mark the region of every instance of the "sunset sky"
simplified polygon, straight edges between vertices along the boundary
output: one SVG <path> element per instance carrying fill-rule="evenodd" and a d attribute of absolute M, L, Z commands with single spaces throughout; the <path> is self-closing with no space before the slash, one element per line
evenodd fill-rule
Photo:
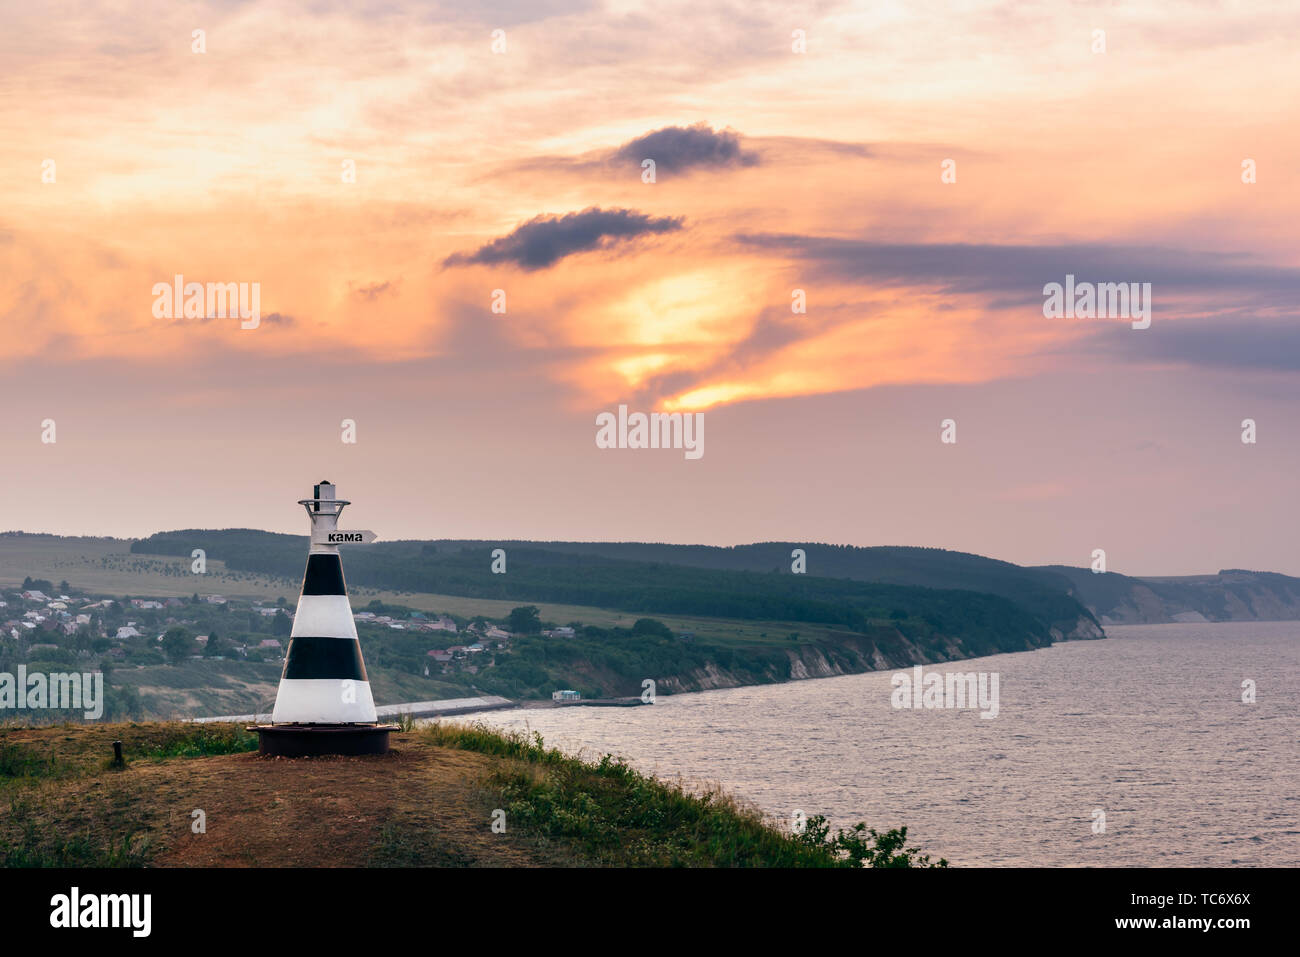
<path fill-rule="evenodd" d="M 175 528 L 240 526 L 306 533 L 297 500 L 324 478 L 355 503 L 346 523 L 390 538 L 508 538 L 740 543 L 770 540 L 944 546 L 1023 563 L 1088 564 L 1096 547 L 1120 573 L 1191 574 L 1238 566 L 1300 575 L 1296 483 L 1300 470 L 1300 132 L 1295 3 L 524 3 L 22 3 L 0 0 L 0 373 L 1 529 L 132 537 Z M 703 411 L 705 451 L 597 449 L 595 416 L 622 404 L 635 411 Z M 1151 328 L 1120 319 L 1044 319 L 1044 283 L 1078 280 L 1152 283 Z M 242 330 L 238 317 L 156 318 L 154 286 L 184 281 L 260 284 L 260 325 Z M 941 420 L 956 420 L 957 444 L 940 443 Z M 356 444 L 341 442 L 341 420 L 356 420 Z M 805 290 L 807 313 L 791 312 L 793 289 Z M 1241 442 L 1245 418 L 1257 422 L 1258 442 Z"/>

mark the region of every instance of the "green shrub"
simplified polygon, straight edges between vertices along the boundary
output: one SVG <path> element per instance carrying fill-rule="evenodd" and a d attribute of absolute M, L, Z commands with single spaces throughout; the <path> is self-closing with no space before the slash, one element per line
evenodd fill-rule
<path fill-rule="evenodd" d="M 808 847 L 822 849 L 853 867 L 891 868 L 947 868 L 949 863 L 942 858 L 936 863 L 931 863 L 931 858 L 915 848 L 906 848 L 907 827 L 903 826 L 881 833 L 861 822 L 854 825 L 848 830 L 839 829 L 834 837 L 830 837 L 830 825 L 823 815 L 816 815 L 807 821 L 804 830 L 794 838 Z"/>

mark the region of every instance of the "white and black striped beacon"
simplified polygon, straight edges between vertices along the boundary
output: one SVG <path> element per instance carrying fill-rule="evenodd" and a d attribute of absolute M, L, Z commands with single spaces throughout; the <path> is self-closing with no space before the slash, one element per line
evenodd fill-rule
<path fill-rule="evenodd" d="M 258 726 L 261 753 L 283 756 L 386 753 L 389 734 L 395 725 L 379 725 L 343 575 L 338 543 L 352 539 L 337 528 L 340 514 L 349 501 L 336 498 L 336 487 L 326 480 L 314 486 L 314 498 L 300 500 L 312 522 L 309 555 L 270 725 Z"/>

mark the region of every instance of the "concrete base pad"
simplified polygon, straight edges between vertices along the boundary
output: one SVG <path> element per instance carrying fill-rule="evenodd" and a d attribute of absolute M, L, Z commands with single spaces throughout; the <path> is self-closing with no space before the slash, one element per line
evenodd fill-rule
<path fill-rule="evenodd" d="M 344 724 L 328 725 L 285 724 L 256 726 L 248 729 L 257 733 L 259 738 L 259 753 L 266 756 L 300 757 L 335 755 L 371 755 L 388 753 L 390 732 L 399 730 L 398 725 L 352 725 Z"/>

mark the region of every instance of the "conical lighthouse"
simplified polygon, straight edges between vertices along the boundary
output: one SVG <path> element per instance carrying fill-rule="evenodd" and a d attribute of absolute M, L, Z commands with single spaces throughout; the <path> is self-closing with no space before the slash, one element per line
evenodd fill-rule
<path fill-rule="evenodd" d="M 369 540 L 370 533 L 341 532 L 337 523 L 344 507 L 352 503 L 337 498 L 335 486 L 326 480 L 314 486 L 314 498 L 300 500 L 311 521 L 310 547 L 300 596 L 270 725 L 258 727 L 262 753 L 286 756 L 383 753 L 388 747 L 388 734 L 396 726 L 377 724 L 377 717 L 344 580 L 338 543 Z"/>

